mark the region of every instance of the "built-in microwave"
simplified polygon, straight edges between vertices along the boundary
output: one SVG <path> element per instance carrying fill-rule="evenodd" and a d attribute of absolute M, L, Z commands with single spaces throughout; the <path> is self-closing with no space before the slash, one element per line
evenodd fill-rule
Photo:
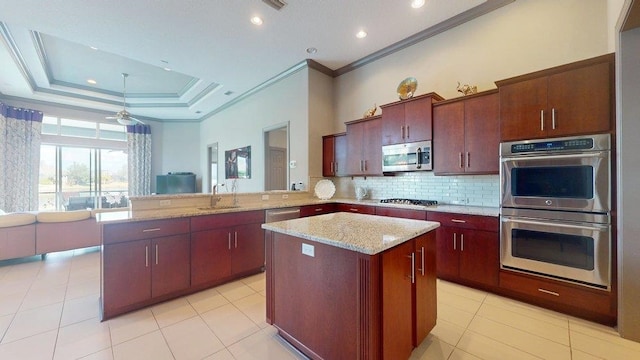
<path fill-rule="evenodd" d="M 383 172 L 425 171 L 432 170 L 431 147 L 432 149 L 431 141 L 420 141 L 422 142 L 406 143 L 402 144 L 386 145 L 382 147 L 382 166 Z"/>

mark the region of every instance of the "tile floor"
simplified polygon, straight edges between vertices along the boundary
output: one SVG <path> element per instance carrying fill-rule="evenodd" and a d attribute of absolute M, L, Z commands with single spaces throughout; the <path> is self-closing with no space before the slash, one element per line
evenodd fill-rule
<path fill-rule="evenodd" d="M 98 321 L 99 269 L 99 252 L 95 249 L 51 254 L 43 261 L 33 258 L 0 262 L 0 359 L 208 359 L 304 359 L 304 357 L 277 337 L 274 329 L 264 322 L 265 294 L 264 274 L 257 275 L 102 322 Z M 455 284 L 438 281 L 438 323 L 432 333 L 412 354 L 412 359 L 439 359 L 460 360 L 483 359 L 640 359 L 640 343 L 622 340 L 613 329 Z"/>

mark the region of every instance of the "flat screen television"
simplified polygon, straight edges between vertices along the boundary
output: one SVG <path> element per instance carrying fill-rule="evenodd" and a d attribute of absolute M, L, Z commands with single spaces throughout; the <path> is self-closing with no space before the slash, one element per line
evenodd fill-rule
<path fill-rule="evenodd" d="M 192 173 L 172 173 L 165 175 L 156 175 L 156 194 L 168 194 L 191 193 L 196 193 L 196 176 Z"/>

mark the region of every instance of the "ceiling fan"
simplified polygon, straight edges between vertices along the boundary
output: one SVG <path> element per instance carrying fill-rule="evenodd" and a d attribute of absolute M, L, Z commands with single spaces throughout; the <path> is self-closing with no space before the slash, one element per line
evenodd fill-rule
<path fill-rule="evenodd" d="M 111 120 L 116 120 L 119 124 L 128 126 L 132 125 L 141 124 L 145 125 L 142 121 L 136 118 L 132 117 L 130 113 L 126 109 L 126 79 L 129 75 L 126 73 L 122 73 L 123 81 L 123 110 L 119 111 L 115 116 L 106 117 L 106 119 Z"/>

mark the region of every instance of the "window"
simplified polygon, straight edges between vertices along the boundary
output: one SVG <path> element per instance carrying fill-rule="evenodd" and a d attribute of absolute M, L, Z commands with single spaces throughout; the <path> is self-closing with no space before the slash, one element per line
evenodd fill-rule
<path fill-rule="evenodd" d="M 103 208 L 124 207 L 128 206 L 128 160 L 126 152 L 126 130 L 125 126 L 51 117 L 45 117 L 43 121 L 39 184 L 39 210 L 74 210 L 90 208 Z"/>

